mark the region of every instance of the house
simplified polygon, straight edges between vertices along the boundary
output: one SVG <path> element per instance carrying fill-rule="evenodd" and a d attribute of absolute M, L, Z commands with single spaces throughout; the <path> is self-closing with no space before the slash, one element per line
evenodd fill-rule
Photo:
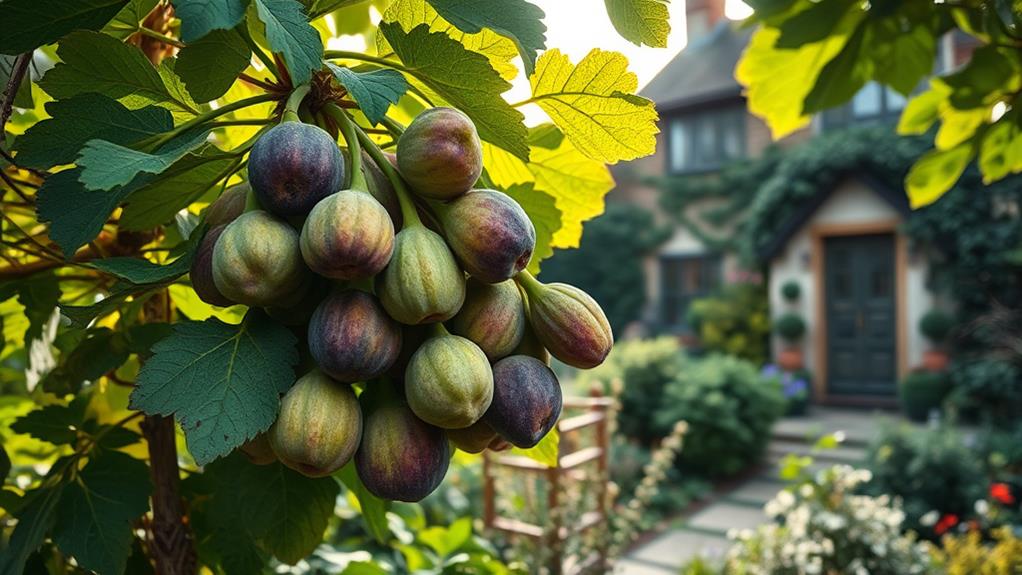
<path fill-rule="evenodd" d="M 691 336 L 685 313 L 692 300 L 708 295 L 724 284 L 763 275 L 767 284 L 772 318 L 794 311 L 803 318 L 807 331 L 798 346 L 804 365 L 813 375 L 813 394 L 816 402 L 881 405 L 894 403 L 899 379 L 920 363 L 928 345 L 917 328 L 920 318 L 934 307 L 946 305 L 928 286 L 930 251 L 910 245 L 899 226 L 912 215 L 902 188 L 865 170 L 851 170 L 815 189 L 787 214 L 757 252 L 755 264 L 744 263 L 736 252 L 719 246 L 741 226 L 748 201 L 731 216 L 710 221 L 704 216 L 729 201 L 727 197 L 692 198 L 670 216 L 664 210 L 661 188 L 650 181 L 650 176 L 715 177 L 726 164 L 758 158 L 771 146 L 790 149 L 862 123 L 893 126 L 906 102 L 904 97 L 877 84 L 868 84 L 844 107 L 818 115 L 808 127 L 774 144 L 765 123 L 748 113 L 742 90 L 732 73 L 752 33 L 723 17 L 723 0 L 687 0 L 688 45 L 641 93 L 656 102 L 661 121 L 657 154 L 617 168 L 618 187 L 607 200 L 636 203 L 656 213 L 658 220 L 673 225 L 673 236 L 644 262 L 647 284 L 647 304 L 642 323 L 656 331 Z M 940 47 L 939 69 L 966 57 L 950 37 Z M 797 283 L 802 294 L 796 302 L 785 301 L 781 293 L 785 283 Z M 775 357 L 787 345 L 774 335 L 770 344 Z"/>

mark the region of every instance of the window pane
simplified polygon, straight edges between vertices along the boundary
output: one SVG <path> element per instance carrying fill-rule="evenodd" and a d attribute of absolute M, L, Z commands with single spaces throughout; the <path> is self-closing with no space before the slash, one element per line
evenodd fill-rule
<path fill-rule="evenodd" d="M 717 124 L 720 120 L 719 114 L 706 114 L 701 118 L 697 125 L 696 157 L 699 166 L 704 167 L 713 166 L 718 163 L 717 136 Z"/>
<path fill-rule="evenodd" d="M 858 117 L 871 116 L 880 114 L 882 105 L 881 101 L 882 91 L 881 86 L 874 82 L 870 82 L 863 87 L 853 98 L 852 105 L 853 114 Z"/>
<path fill-rule="evenodd" d="M 890 112 L 899 111 L 904 108 L 906 102 L 906 98 L 896 91 L 889 88 L 885 88 L 886 104 L 886 112 Z"/>
<path fill-rule="evenodd" d="M 722 117 L 722 128 L 723 150 L 724 158 L 729 159 L 739 158 L 744 156 L 744 147 L 743 136 L 744 132 L 742 124 L 743 118 L 740 112 L 736 113 L 732 112 L 727 114 Z"/>
<path fill-rule="evenodd" d="M 676 119 L 671 122 L 670 131 L 670 168 L 675 171 L 679 171 L 685 169 L 690 163 L 687 153 L 686 144 L 688 129 L 686 122 L 680 119 Z"/>

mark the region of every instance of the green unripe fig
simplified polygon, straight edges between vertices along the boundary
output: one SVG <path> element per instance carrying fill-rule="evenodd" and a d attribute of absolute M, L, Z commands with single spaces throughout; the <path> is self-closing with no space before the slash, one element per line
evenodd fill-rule
<path fill-rule="evenodd" d="M 389 262 L 394 246 L 394 228 L 390 217 L 385 208 L 368 193 L 352 190 L 343 190 L 325 198 L 315 205 L 308 215 L 301 232 L 300 245 L 302 255 L 309 268 L 318 274 L 332 279 L 351 280 L 367 278 L 379 273 Z"/>
<path fill-rule="evenodd" d="M 298 301 L 309 275 L 301 257 L 298 235 L 290 225 L 263 211 L 252 211 L 244 214 L 227 226 L 217 241 L 213 256 L 213 277 L 215 285 L 225 297 L 238 303 L 261 307 Z"/>
<path fill-rule="evenodd" d="M 439 235 L 421 225 L 414 225 L 404 229 L 396 235 L 394 251 L 390 263 L 379 276 L 378 293 L 384 307 L 390 316 L 404 324 L 413 325 L 446 321 L 455 315 L 462 306 L 465 296 L 465 278 L 449 248 Z"/>
<path fill-rule="evenodd" d="M 437 209 L 447 241 L 462 267 L 473 277 L 486 283 L 497 283 L 512 277 L 528 265 L 535 247 L 536 237 L 535 228 L 525 212 L 515 200 L 501 192 L 490 190 L 473 190 Z"/>
<path fill-rule="evenodd" d="M 518 447 L 527 449 L 535 446 L 550 430 L 556 423 L 562 409 L 562 392 L 556 376 L 546 364 L 530 356 L 510 356 L 499 361 L 493 366 L 494 388 L 493 400 L 483 419 L 491 427 L 504 439 Z"/>
<path fill-rule="evenodd" d="M 468 339 L 452 335 L 440 335 L 426 341 L 413 355 L 406 370 L 405 379 L 405 393 L 409 406 L 418 417 L 429 423 L 445 429 L 458 429 L 470 426 L 481 418 L 491 403 L 493 392 L 493 379 L 489 363 L 483 351 Z"/>
<path fill-rule="evenodd" d="M 331 377 L 339 381 L 349 383 L 364 381 L 380 376 L 390 368 L 397 358 L 402 345 L 402 331 L 400 325 L 386 314 L 374 296 L 358 290 L 348 289 L 334 293 L 321 302 L 310 320 L 308 328 L 308 346 L 310 353 L 320 368 Z"/>
<path fill-rule="evenodd" d="M 606 316 L 595 300 L 583 291 L 571 285 L 560 283 L 542 284 L 526 272 L 516 276 L 528 296 L 529 321 L 534 332 L 545 348 L 555 357 L 566 364 L 583 369 L 592 368 L 602 363 L 613 346 L 613 334 Z"/>
<path fill-rule="evenodd" d="M 251 189 L 249 183 L 245 182 L 227 188 L 222 194 L 207 207 L 204 213 L 206 223 L 211 229 L 218 226 L 229 224 L 243 213 L 245 208 L 248 194 Z"/>
<path fill-rule="evenodd" d="M 499 437 L 496 431 L 486 423 L 484 419 L 481 419 L 467 428 L 452 430 L 447 430 L 448 439 L 459 449 L 467 453 L 477 454 L 487 449 Z"/>
<path fill-rule="evenodd" d="M 427 110 L 418 115 L 399 138 L 397 146 L 397 162 L 400 173 L 415 192 L 423 197 L 440 200 L 450 200 L 468 191 L 480 177 L 482 170 L 482 151 L 480 139 L 473 123 L 464 113 L 452 108 L 436 107 Z"/>
<path fill-rule="evenodd" d="M 213 277 L 213 254 L 218 239 L 227 225 L 220 225 L 209 229 L 197 248 L 191 264 L 189 276 L 194 290 L 201 300 L 211 305 L 223 307 L 234 305 L 232 301 L 222 294 L 216 286 Z"/>
<path fill-rule="evenodd" d="M 521 342 L 525 331 L 527 322 L 522 297 L 518 287 L 512 279 L 494 284 L 485 284 L 471 278 L 467 283 L 466 297 L 465 302 L 458 314 L 450 321 L 450 331 L 470 340 L 480 347 L 490 361 L 495 361 L 511 354 Z"/>
<path fill-rule="evenodd" d="M 355 466 L 359 477 L 367 489 L 376 496 L 384 499 L 411 502 L 419 501 L 431 493 L 440 485 L 449 467 L 451 453 L 450 446 L 444 431 L 419 419 L 404 402 L 396 398 L 383 401 L 373 399 L 373 389 L 363 392 L 361 399 L 366 415 L 363 438 L 355 456 Z"/>
<path fill-rule="evenodd" d="M 238 448 L 246 457 L 250 462 L 256 465 L 268 465 L 278 460 L 274 452 L 265 433 L 261 433 L 256 435 L 253 439 L 243 444 Z"/>
<path fill-rule="evenodd" d="M 320 477 L 328 475 L 343 467 L 352 457 L 361 442 L 363 424 L 361 408 L 355 394 L 349 385 L 335 382 L 319 371 L 313 371 L 300 378 L 282 399 L 278 418 L 268 432 L 269 441 L 274 452 L 283 464 L 309 477 Z"/>

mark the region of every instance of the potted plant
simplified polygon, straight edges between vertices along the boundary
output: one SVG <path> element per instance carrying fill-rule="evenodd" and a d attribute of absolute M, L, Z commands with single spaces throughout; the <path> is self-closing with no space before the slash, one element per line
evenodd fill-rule
<path fill-rule="evenodd" d="M 801 293 L 801 288 L 799 283 L 794 280 L 787 280 L 781 287 L 781 294 L 786 302 L 793 303 L 799 300 Z"/>
<path fill-rule="evenodd" d="M 810 384 L 812 377 L 808 371 L 803 369 L 794 372 L 782 370 L 777 365 L 767 364 L 761 371 L 761 376 L 780 388 L 786 401 L 786 407 L 785 416 L 801 416 L 807 414 L 810 401 Z"/>
<path fill-rule="evenodd" d="M 801 346 L 798 345 L 806 330 L 806 324 L 800 315 L 789 312 L 779 317 L 774 324 L 774 330 L 787 345 L 778 355 L 778 363 L 781 368 L 787 371 L 796 371 L 801 369 L 804 364 Z"/>
<path fill-rule="evenodd" d="M 919 325 L 920 332 L 930 341 L 932 347 L 924 352 L 922 362 L 925 369 L 932 372 L 942 372 L 947 370 L 949 362 L 949 357 L 946 347 L 946 343 L 955 323 L 951 315 L 939 309 L 935 309 L 926 313 L 921 319 Z"/>
<path fill-rule="evenodd" d="M 949 379 L 946 373 L 926 370 L 915 370 L 907 375 L 900 383 L 899 390 L 902 407 L 909 419 L 920 422 L 926 421 L 932 409 L 939 409 L 949 390 Z"/>

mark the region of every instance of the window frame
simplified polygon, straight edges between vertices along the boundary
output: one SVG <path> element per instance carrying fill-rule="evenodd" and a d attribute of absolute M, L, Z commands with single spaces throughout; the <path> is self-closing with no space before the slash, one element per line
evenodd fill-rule
<path fill-rule="evenodd" d="M 703 252 L 699 253 L 671 254 L 661 254 L 657 257 L 660 288 L 658 306 L 660 324 L 667 329 L 678 331 L 687 331 L 691 328 L 687 320 L 687 313 L 692 301 L 710 295 L 721 288 L 724 284 L 724 254 L 717 252 Z M 683 266 L 688 263 L 699 261 L 705 267 L 709 262 L 713 267 L 713 279 L 705 286 L 700 286 L 697 290 L 690 293 L 682 293 L 678 290 L 670 290 L 670 276 L 667 272 L 666 266 L 671 263 Z M 668 312 L 669 306 L 676 306 L 677 310 L 673 314 Z M 683 267 L 679 267 L 679 278 L 684 274 Z M 671 315 L 677 316 L 675 321 L 668 321 Z M 706 281 L 704 276 L 699 282 Z M 678 280 L 679 285 L 684 283 Z"/>
<path fill-rule="evenodd" d="M 748 120 L 744 99 L 735 101 L 716 102 L 712 105 L 684 109 L 665 114 L 666 134 L 665 172 L 672 175 L 689 175 L 717 171 L 730 162 L 743 159 L 748 157 Z M 712 156 L 717 161 L 706 161 L 694 159 L 700 154 L 700 148 L 696 145 L 697 135 L 706 124 L 712 126 L 714 139 Z M 685 122 L 687 127 L 684 146 L 688 160 L 681 168 L 676 166 L 674 160 L 675 149 L 674 134 L 676 122 Z M 738 155 L 727 158 L 724 154 L 726 137 L 729 131 L 726 127 L 731 127 L 738 136 L 740 149 Z"/>

